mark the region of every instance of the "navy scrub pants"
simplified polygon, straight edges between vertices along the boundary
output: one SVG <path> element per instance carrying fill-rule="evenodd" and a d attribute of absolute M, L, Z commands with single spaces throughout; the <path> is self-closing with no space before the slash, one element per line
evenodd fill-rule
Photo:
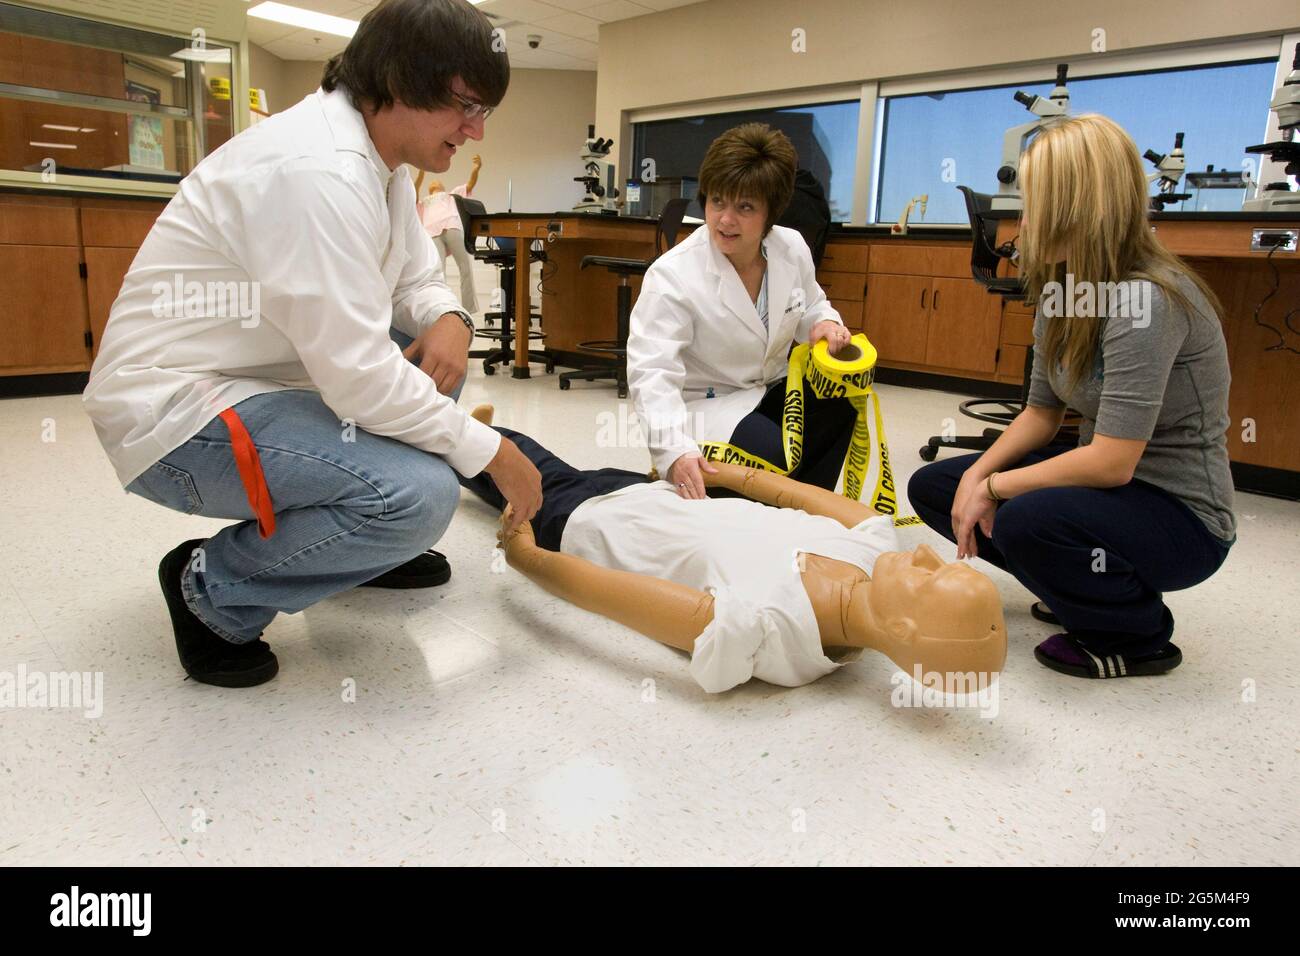
<path fill-rule="evenodd" d="M 1012 574 L 1054 612 L 1066 630 L 1095 654 L 1145 655 L 1161 650 L 1171 638 L 1175 621 L 1162 598 L 1163 592 L 1186 589 L 1210 577 L 1221 566 L 1232 544 L 1217 537 L 1180 499 L 1149 483 L 1135 479 L 1117 488 L 1061 487 L 1032 491 L 998 505 L 991 540 L 977 527 L 974 532 L 980 557 Z M 915 512 L 933 529 L 954 542 L 950 510 L 962 475 L 980 456 L 971 453 L 921 467 L 909 480 L 908 495 Z M 1023 467 L 1072 448 L 1060 443 L 1028 455 L 1013 467 Z"/>
<path fill-rule="evenodd" d="M 835 490 L 851 439 L 857 411 L 847 398 L 818 398 L 804 381 L 805 430 L 801 461 L 790 477 L 831 491 Z M 774 464 L 786 465 L 782 427 L 787 381 L 783 378 L 769 386 L 759 405 L 737 424 L 729 443 Z M 719 494 L 722 489 L 713 489 L 710 496 L 732 497 L 732 494 Z"/>
<path fill-rule="evenodd" d="M 514 442 L 522 453 L 539 469 L 544 503 L 530 522 L 538 546 L 551 551 L 559 552 L 564 529 L 571 514 L 583 503 L 591 498 L 610 493 L 630 485 L 650 482 L 647 475 L 614 468 L 580 470 L 560 459 L 529 436 L 504 427 L 494 426 L 499 433 Z M 472 477 L 457 476 L 461 485 L 498 510 L 503 510 L 508 503 L 486 471 Z"/>

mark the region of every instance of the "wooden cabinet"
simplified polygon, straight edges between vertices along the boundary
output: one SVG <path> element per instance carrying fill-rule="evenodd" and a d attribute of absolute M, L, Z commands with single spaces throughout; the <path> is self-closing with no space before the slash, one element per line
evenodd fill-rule
<path fill-rule="evenodd" d="M 112 305 L 141 242 L 164 207 L 163 201 L 44 196 L 17 193 L 0 195 L 0 292 L 5 302 L 0 317 L 0 376 L 84 372 L 90 369 Z"/>
<path fill-rule="evenodd" d="M 86 271 L 88 319 L 92 345 L 91 362 L 97 355 L 112 305 L 120 291 L 123 280 L 136 254 L 137 249 L 125 248 L 86 247 L 84 251 Z"/>
<path fill-rule="evenodd" d="M 8 374 L 79 371 L 88 368 L 89 350 L 86 343 L 87 319 L 86 304 L 80 272 L 80 249 L 74 246 L 8 244 L 0 247 L 0 286 L 4 299 L 4 307 L 0 317 L 0 367 Z"/>
<path fill-rule="evenodd" d="M 969 276 L 969 244 L 882 240 L 872 246 L 866 298 L 866 333 L 878 350 L 881 364 L 960 377 L 992 379 L 997 371 L 1000 318 L 1000 301 Z"/>
<path fill-rule="evenodd" d="M 856 333 L 864 330 L 864 306 L 870 250 L 870 245 L 861 241 L 828 242 L 817 276 L 818 283 L 848 329 Z"/>
<path fill-rule="evenodd" d="M 987 374 L 995 372 L 998 346 L 1001 306 L 1000 297 L 989 294 L 985 288 L 972 279 L 934 277 L 931 283 L 929 327 L 924 362 L 933 366 Z"/>
<path fill-rule="evenodd" d="M 925 364 L 929 329 L 931 278 L 927 276 L 889 275 L 872 274 L 866 301 L 865 333 L 877 350 L 880 363 L 898 362 Z"/>

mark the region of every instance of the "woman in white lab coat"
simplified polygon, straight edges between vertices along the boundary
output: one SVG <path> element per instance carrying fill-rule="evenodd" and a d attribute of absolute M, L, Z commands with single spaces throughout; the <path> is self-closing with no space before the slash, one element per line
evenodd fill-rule
<path fill-rule="evenodd" d="M 728 442 L 775 464 L 786 464 L 780 429 L 789 352 L 794 343 L 826 341 L 833 352 L 849 342 L 850 334 L 818 285 L 810 250 L 798 231 L 773 225 L 792 195 L 797 154 L 786 136 L 762 124 L 747 124 L 727 131 L 711 144 L 700 170 L 700 199 L 706 223 L 655 261 L 647 273 L 631 317 L 627 354 L 629 388 L 657 470 L 686 498 L 705 498 L 703 473 L 714 471 L 700 451 L 699 441 Z M 851 434 L 855 411 L 846 399 L 818 399 L 805 388 L 805 430 L 803 452 L 796 474 L 804 482 L 834 490 Z"/>

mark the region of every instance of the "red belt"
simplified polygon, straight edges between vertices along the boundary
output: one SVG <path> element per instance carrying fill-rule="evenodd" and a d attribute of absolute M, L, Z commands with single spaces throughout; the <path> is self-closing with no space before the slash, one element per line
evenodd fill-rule
<path fill-rule="evenodd" d="M 251 508 L 258 522 L 260 536 L 265 539 L 270 537 L 275 531 L 275 516 L 270 495 L 257 450 L 245 426 L 233 408 L 228 408 L 220 413 L 220 417 L 225 423 L 230 433 L 235 461 Z"/>

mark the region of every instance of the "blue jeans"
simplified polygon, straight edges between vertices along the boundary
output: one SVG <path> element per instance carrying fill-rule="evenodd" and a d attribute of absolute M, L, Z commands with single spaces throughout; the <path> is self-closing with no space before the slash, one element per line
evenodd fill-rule
<path fill-rule="evenodd" d="M 1216 537 L 1182 500 L 1149 483 L 1136 479 L 1116 488 L 1055 487 L 1015 496 L 997 507 L 991 540 L 977 526 L 974 532 L 979 556 L 1012 574 L 1059 618 L 1063 627 L 1095 653 L 1137 656 L 1157 652 L 1169 642 L 1174 628 L 1173 616 L 1161 597 L 1163 592 L 1187 589 L 1216 573 L 1232 545 Z M 925 523 L 952 541 L 951 508 L 961 476 L 981 455 L 958 456 L 926 465 L 913 474 L 908 487 L 909 502 Z M 1072 447 L 1058 443 L 1030 454 L 1008 469 L 1034 464 Z"/>
<path fill-rule="evenodd" d="M 242 519 L 203 543 L 202 571 L 188 564 L 180 582 L 187 605 L 209 628 L 234 643 L 254 641 L 279 612 L 294 613 L 336 593 L 353 588 L 423 553 L 444 534 L 458 503 L 460 490 L 455 472 L 441 457 L 355 427 L 348 431 L 315 391 L 294 389 L 258 394 L 234 406 L 256 446 L 275 511 L 276 531 L 270 538 L 262 539 L 236 465 L 226 424 L 217 418 L 134 480 L 126 490 L 175 510 L 210 517 Z M 392 336 L 403 348 L 410 340 L 394 329 Z"/>

